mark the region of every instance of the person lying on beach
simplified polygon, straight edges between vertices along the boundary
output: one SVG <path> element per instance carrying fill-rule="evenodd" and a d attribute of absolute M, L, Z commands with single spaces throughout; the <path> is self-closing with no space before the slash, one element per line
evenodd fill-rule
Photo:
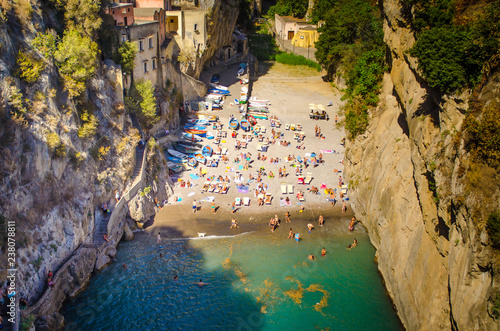
<path fill-rule="evenodd" d="M 195 284 L 199 286 L 200 287 L 202 287 L 206 285 L 209 285 L 209 283 L 206 283 L 202 282 L 201 278 L 199 282 L 195 282 L 192 284 Z"/>

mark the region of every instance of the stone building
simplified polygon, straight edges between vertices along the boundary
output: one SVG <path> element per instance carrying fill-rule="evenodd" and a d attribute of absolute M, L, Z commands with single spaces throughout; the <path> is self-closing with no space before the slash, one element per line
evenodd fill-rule
<path fill-rule="evenodd" d="M 134 20 L 133 3 L 110 3 L 105 9 L 105 13 L 111 15 L 115 21 L 115 25 L 121 26 L 121 25 L 125 26 L 134 25 Z"/>
<path fill-rule="evenodd" d="M 316 24 L 306 22 L 305 19 L 296 18 L 291 16 L 280 16 L 276 14 L 275 17 L 275 30 L 278 37 L 283 40 L 292 40 L 299 29 L 309 27 L 317 28 Z"/>

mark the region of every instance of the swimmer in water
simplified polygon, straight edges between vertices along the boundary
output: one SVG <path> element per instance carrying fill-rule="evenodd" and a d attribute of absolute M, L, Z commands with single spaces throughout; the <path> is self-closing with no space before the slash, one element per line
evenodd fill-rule
<path fill-rule="evenodd" d="M 200 282 L 196 282 L 193 284 L 199 285 L 197 286 L 202 287 L 206 285 L 209 285 L 209 283 L 206 283 L 202 282 L 201 278 L 199 281 Z"/>
<path fill-rule="evenodd" d="M 324 224 L 324 219 L 322 215 L 320 215 L 319 218 L 319 224 L 322 228 Z"/>
<path fill-rule="evenodd" d="M 122 264 L 123 268 L 125 268 L 126 270 L 127 266 L 125 263 L 124 263 Z"/>
<path fill-rule="evenodd" d="M 178 276 L 176 274 L 173 278 L 173 280 L 178 280 Z"/>
<path fill-rule="evenodd" d="M 316 260 L 315 259 L 314 255 L 312 254 L 311 254 L 307 257 L 312 261 Z"/>
<path fill-rule="evenodd" d="M 321 250 L 321 255 L 324 256 L 326 255 L 326 250 L 323 246 L 322 252 Z"/>
<path fill-rule="evenodd" d="M 350 249 L 357 246 L 357 242 L 356 238 L 354 238 L 353 243 L 347 246 L 347 249 Z"/>

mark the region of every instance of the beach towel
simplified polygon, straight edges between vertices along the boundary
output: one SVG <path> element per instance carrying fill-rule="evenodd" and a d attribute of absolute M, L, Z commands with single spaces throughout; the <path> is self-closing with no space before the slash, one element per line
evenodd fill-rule
<path fill-rule="evenodd" d="M 237 186 L 237 191 L 241 193 L 248 193 L 249 191 L 249 187 L 247 186 Z"/>
<path fill-rule="evenodd" d="M 215 197 L 214 196 L 211 196 L 207 197 L 198 201 L 202 202 L 210 202 L 210 203 L 214 201 Z"/>
<path fill-rule="evenodd" d="M 238 168 L 238 170 L 243 170 L 244 168 L 243 164 L 242 166 L 241 164 Z"/>
<path fill-rule="evenodd" d="M 200 177 L 198 175 L 194 174 L 190 174 L 190 177 L 194 180 L 198 179 Z"/>
<path fill-rule="evenodd" d="M 196 194 L 195 192 L 192 192 L 188 194 L 188 197 L 190 197 Z"/>
<path fill-rule="evenodd" d="M 335 153 L 335 151 L 333 150 L 320 150 L 320 152 L 324 154 L 331 153 Z"/>

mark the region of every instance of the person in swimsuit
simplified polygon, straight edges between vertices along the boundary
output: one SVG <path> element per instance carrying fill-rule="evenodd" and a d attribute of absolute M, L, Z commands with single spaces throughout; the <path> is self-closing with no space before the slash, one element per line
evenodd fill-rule
<path fill-rule="evenodd" d="M 324 256 L 326 255 L 326 250 L 323 246 L 322 252 L 321 250 L 321 255 Z"/>
<path fill-rule="evenodd" d="M 322 228 L 324 224 L 324 219 L 322 215 L 320 215 L 319 218 L 319 224 Z"/>
<path fill-rule="evenodd" d="M 157 239 L 157 243 L 160 243 L 161 241 L 161 236 L 160 232 L 158 232 Z"/>
<path fill-rule="evenodd" d="M 216 208 L 215 203 L 213 200 L 211 204 L 212 212 L 213 213 L 215 214 L 216 212 Z"/>
<path fill-rule="evenodd" d="M 356 218 L 354 217 L 353 217 L 350 222 L 349 227 L 349 232 L 351 232 L 355 229 L 354 228 L 356 222 Z"/>
<path fill-rule="evenodd" d="M 289 239 L 293 238 L 294 233 L 293 232 L 292 228 L 290 228 L 290 230 L 288 238 Z"/>
<path fill-rule="evenodd" d="M 193 212 L 194 214 L 197 210 L 197 207 L 196 200 L 193 200 L 193 205 L 192 210 L 193 208 Z"/>
<path fill-rule="evenodd" d="M 357 241 L 356 238 L 354 238 L 353 243 L 347 246 L 347 249 L 350 249 L 356 246 L 357 245 Z"/>
<path fill-rule="evenodd" d="M 206 283 L 202 282 L 201 278 L 199 281 L 200 282 L 196 282 L 193 284 L 199 285 L 197 286 L 202 287 L 206 285 L 209 285 L 209 283 Z"/>
<path fill-rule="evenodd" d="M 297 244 L 300 240 L 300 234 L 297 232 L 295 235 L 295 239 L 297 242 Z"/>
<path fill-rule="evenodd" d="M 312 254 L 311 254 L 307 257 L 312 261 L 316 260 L 315 259 L 314 255 Z"/>
<path fill-rule="evenodd" d="M 309 233 L 311 233 L 311 230 L 314 228 L 313 224 L 310 223 L 307 225 Z"/>
<path fill-rule="evenodd" d="M 234 228 L 238 228 L 238 224 L 236 220 L 233 218 L 232 217 L 231 225 L 230 229 Z"/>
<path fill-rule="evenodd" d="M 290 218 L 290 214 L 291 213 L 287 212 L 286 211 L 285 218 L 286 223 L 291 222 Z"/>

